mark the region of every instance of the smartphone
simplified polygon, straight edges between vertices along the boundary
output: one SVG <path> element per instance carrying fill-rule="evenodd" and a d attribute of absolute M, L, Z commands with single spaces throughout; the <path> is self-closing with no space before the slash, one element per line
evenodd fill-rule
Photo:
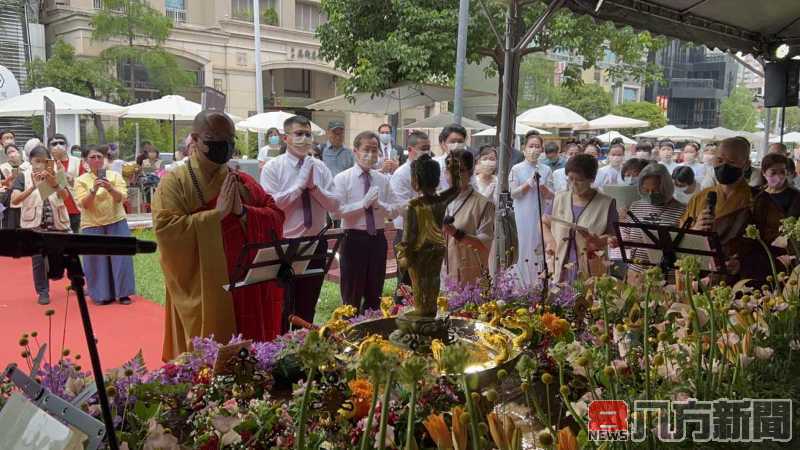
<path fill-rule="evenodd" d="M 106 168 L 101 168 L 98 170 L 97 177 L 97 178 L 101 179 L 105 179 L 106 177 Z"/>
<path fill-rule="evenodd" d="M 52 175 L 56 174 L 55 173 L 55 161 L 51 159 L 50 159 L 46 161 L 46 170 Z"/>

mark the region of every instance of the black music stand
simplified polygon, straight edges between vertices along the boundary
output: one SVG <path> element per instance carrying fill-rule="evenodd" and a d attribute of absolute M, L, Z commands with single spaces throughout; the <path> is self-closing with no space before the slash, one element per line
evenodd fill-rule
<path fill-rule="evenodd" d="M 100 404 L 108 447 L 112 450 L 118 450 L 119 446 L 117 441 L 98 351 L 84 291 L 85 279 L 79 255 L 133 255 L 139 253 L 152 253 L 156 251 L 156 243 L 141 241 L 133 237 L 74 234 L 59 232 L 43 232 L 26 229 L 0 230 L 0 255 L 18 258 L 42 253 L 47 259 L 48 279 L 63 279 L 65 271 L 71 283 L 71 289 L 75 291 L 82 321 L 96 386 L 96 393 Z M 96 436 L 90 436 L 91 442 L 101 442 L 103 437 L 99 428 Z M 10 376 L 17 372 L 11 367 L 6 373 Z M 66 419 L 67 408 L 58 416 Z M 44 390 L 35 389 L 38 395 L 47 394 Z M 85 422 L 80 414 L 74 415 Z"/>
<path fill-rule="evenodd" d="M 614 227 L 624 262 L 628 264 L 634 264 L 660 267 L 664 275 L 675 269 L 675 264 L 679 256 L 690 255 L 709 257 L 714 261 L 715 269 L 701 267 L 701 273 L 714 273 L 724 275 L 728 273 L 724 264 L 724 253 L 717 233 L 710 231 L 693 230 L 684 228 L 647 223 L 627 223 L 615 222 Z M 631 259 L 628 255 L 628 251 L 637 249 L 656 250 L 663 252 L 661 261 L 655 262 L 636 260 Z M 682 246 L 685 236 L 693 236 L 705 238 L 708 244 L 708 249 L 702 249 L 690 248 Z M 637 229 L 641 231 L 649 242 L 640 242 L 623 239 L 623 229 L 633 230 Z"/>
<path fill-rule="evenodd" d="M 256 243 L 246 244 L 240 252 L 230 284 L 223 286 L 224 290 L 230 291 L 275 280 L 287 291 L 284 297 L 283 314 L 284 320 L 295 313 L 294 281 L 298 279 L 325 276 L 330 268 L 344 234 L 342 230 L 329 230 L 330 225 L 326 225 L 316 236 L 310 236 L 278 240 L 267 243 Z M 333 247 L 328 247 L 325 254 L 317 254 L 315 250 L 321 240 L 335 240 Z M 324 261 L 323 268 L 306 270 L 306 268 L 311 261 Z"/>

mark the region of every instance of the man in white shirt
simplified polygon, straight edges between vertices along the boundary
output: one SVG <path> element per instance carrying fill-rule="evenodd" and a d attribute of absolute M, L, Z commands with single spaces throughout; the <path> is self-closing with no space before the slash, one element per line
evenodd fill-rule
<path fill-rule="evenodd" d="M 565 168 L 561 168 L 554 171 L 552 177 L 552 183 L 554 192 L 562 192 L 568 190 L 568 180 L 565 172 Z M 568 142 L 565 153 L 565 158 L 567 161 L 575 155 L 582 153 L 582 150 L 578 142 Z"/>
<path fill-rule="evenodd" d="M 446 168 L 446 158 L 452 150 L 466 149 L 466 142 L 467 132 L 465 128 L 457 124 L 452 124 L 443 128 L 439 136 L 439 144 L 442 153 L 433 159 L 440 164 L 440 173 L 444 174 L 447 173 Z M 446 190 L 449 186 L 446 176 L 441 176 L 438 191 Z"/>
<path fill-rule="evenodd" d="M 355 137 L 353 150 L 355 165 L 334 177 L 334 191 L 339 204 L 338 215 L 341 219 L 345 235 L 340 251 L 340 290 L 343 304 L 354 305 L 362 314 L 365 310 L 378 308 L 385 278 L 387 246 L 384 230 L 386 220 L 396 217 L 398 210 L 398 204 L 391 190 L 389 178 L 374 168 L 379 156 L 379 138 L 374 132 L 364 131 Z"/>
<path fill-rule="evenodd" d="M 598 170 L 597 176 L 595 180 L 594 187 L 599 188 L 606 185 L 617 185 L 622 184 L 621 168 L 622 168 L 624 157 L 624 145 L 621 143 L 615 143 L 610 146 L 608 154 L 608 164 Z"/>
<path fill-rule="evenodd" d="M 302 116 L 294 116 L 287 119 L 284 123 L 285 134 L 283 138 L 287 146 L 286 152 L 266 162 L 260 177 L 260 183 L 266 192 L 271 195 L 279 208 L 284 211 L 285 217 L 283 235 L 286 239 L 317 235 L 326 225 L 328 212 L 337 212 L 338 203 L 333 191 L 333 177 L 330 171 L 322 161 L 308 156 L 313 140 L 310 121 Z M 287 328 L 289 315 L 294 314 L 313 324 L 316 305 L 325 276 L 297 279 L 293 285 L 294 299 L 286 299 L 283 310 L 283 327 Z M 316 255 L 324 255 L 327 251 L 327 239 L 320 239 L 316 248 Z M 306 269 L 318 269 L 324 266 L 324 260 L 312 260 Z"/>
<path fill-rule="evenodd" d="M 390 181 L 390 188 L 397 202 L 398 208 L 398 215 L 393 221 L 396 231 L 395 239 L 393 243 L 395 246 L 402 241 L 404 226 L 403 218 L 409 202 L 418 196 L 411 183 L 411 163 L 423 154 L 430 154 L 431 150 L 431 146 L 429 138 L 427 134 L 421 131 L 414 131 L 407 137 L 407 150 L 408 158 L 392 175 Z M 401 270 L 398 264 L 398 278 L 399 282 L 411 286 L 410 276 L 406 270 Z"/>
<path fill-rule="evenodd" d="M 381 172 L 390 175 L 397 170 L 402 154 L 402 150 L 394 145 L 392 141 L 392 129 L 391 125 L 384 123 L 379 126 L 378 132 L 380 147 L 380 154 L 377 166 Z"/>

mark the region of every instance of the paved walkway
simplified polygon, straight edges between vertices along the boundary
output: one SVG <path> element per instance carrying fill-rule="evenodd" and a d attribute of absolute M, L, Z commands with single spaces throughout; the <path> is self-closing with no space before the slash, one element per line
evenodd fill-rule
<path fill-rule="evenodd" d="M 90 370 L 90 364 L 76 297 L 71 291 L 67 296 L 67 279 L 51 281 L 50 288 L 51 305 L 43 306 L 37 304 L 32 278 L 30 258 L 14 259 L 0 257 L 0 371 L 9 363 L 16 362 L 27 371 L 27 367 L 20 355 L 21 349 L 18 344 L 22 334 L 37 330 L 39 342 L 53 341 L 52 354 L 56 360 L 62 348 L 62 336 L 64 336 L 64 347 L 70 350 L 72 354 L 81 354 L 84 370 Z M 125 306 L 117 304 L 96 307 L 89 299 L 89 308 L 101 358 L 101 363 L 104 370 L 117 367 L 131 358 L 141 349 L 149 369 L 160 368 L 160 361 L 164 318 L 163 307 L 139 297 L 133 297 L 133 305 Z M 51 323 L 45 313 L 49 308 L 55 311 Z M 32 351 L 36 352 L 35 344 Z"/>

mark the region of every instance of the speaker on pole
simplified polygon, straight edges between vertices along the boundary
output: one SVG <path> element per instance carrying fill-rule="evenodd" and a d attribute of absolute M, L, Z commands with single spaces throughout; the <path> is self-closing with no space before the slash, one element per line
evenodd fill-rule
<path fill-rule="evenodd" d="M 785 61 L 765 63 L 765 82 L 764 107 L 784 107 L 797 106 L 800 93 L 800 61 L 796 60 L 789 60 Z"/>

